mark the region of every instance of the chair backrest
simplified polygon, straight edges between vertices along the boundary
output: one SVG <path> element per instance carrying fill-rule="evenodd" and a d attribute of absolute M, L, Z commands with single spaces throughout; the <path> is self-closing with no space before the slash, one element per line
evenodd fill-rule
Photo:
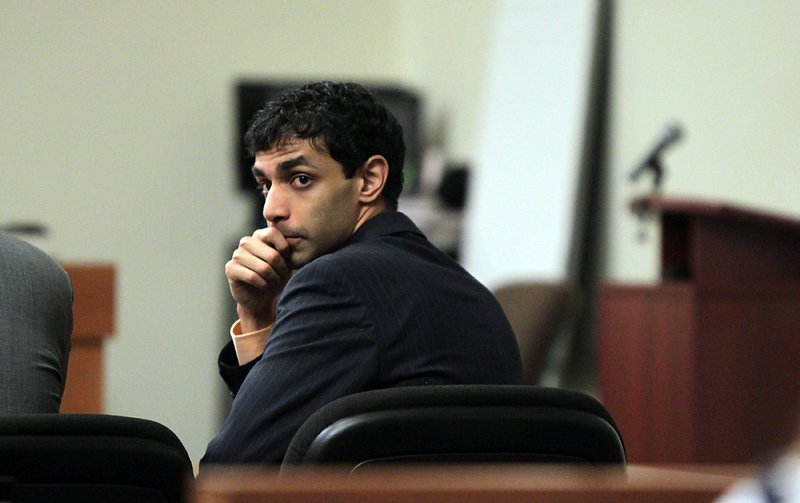
<path fill-rule="evenodd" d="M 392 388 L 354 394 L 329 403 L 311 416 L 297 432 L 289 446 L 281 468 L 285 470 L 297 464 L 330 463 L 350 466 L 354 469 L 378 463 L 464 462 L 527 462 L 625 465 L 625 451 L 620 433 L 612 417 L 598 401 L 586 394 L 562 389 L 511 385 L 442 385 Z"/>
<path fill-rule="evenodd" d="M 182 502 L 185 497 L 185 484 L 192 476 L 192 465 L 185 448 L 175 434 L 166 427 L 154 421 L 128 417 L 94 414 L 27 414 L 23 415 L 0 416 L 0 475 L 10 487 L 11 501 L 38 502 L 74 502 L 97 501 L 132 502 Z"/>
<path fill-rule="evenodd" d="M 525 383 L 533 385 L 540 383 L 547 361 L 548 355 L 559 331 L 569 316 L 578 298 L 574 288 L 566 283 L 555 283 L 530 281 L 504 285 L 495 290 L 494 293 L 509 321 L 515 334 L 521 355 Z"/>

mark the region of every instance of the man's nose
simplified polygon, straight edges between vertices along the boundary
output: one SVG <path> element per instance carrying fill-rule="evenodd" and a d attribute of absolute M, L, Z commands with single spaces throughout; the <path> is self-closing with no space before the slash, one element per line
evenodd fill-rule
<path fill-rule="evenodd" d="M 278 188 L 275 183 L 268 192 L 265 198 L 263 210 L 263 215 L 267 222 L 275 223 L 285 219 L 288 217 L 288 207 L 286 199 L 279 187 Z"/>

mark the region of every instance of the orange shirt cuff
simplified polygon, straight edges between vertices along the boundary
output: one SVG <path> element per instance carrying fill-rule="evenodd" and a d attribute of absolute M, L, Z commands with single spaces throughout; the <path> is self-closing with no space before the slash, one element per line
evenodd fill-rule
<path fill-rule="evenodd" d="M 230 332 L 239 365 L 244 365 L 248 363 L 262 355 L 267 341 L 272 329 L 272 325 L 257 331 L 246 333 L 241 333 L 240 321 L 238 319 L 231 327 Z"/>

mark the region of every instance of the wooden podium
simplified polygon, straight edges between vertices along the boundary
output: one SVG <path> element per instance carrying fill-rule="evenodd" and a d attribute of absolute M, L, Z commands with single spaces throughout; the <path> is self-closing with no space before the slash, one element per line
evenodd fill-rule
<path fill-rule="evenodd" d="M 106 339 L 114 332 L 115 286 L 115 271 L 112 265 L 78 264 L 62 264 L 72 283 L 74 294 L 72 344 L 68 366 L 66 385 L 60 409 L 62 413 L 101 413 L 103 409 L 103 380 L 104 362 L 103 345 Z"/>
<path fill-rule="evenodd" d="M 662 231 L 662 281 L 654 286 L 602 284 L 598 298 L 598 363 L 601 398 L 620 426 L 630 463 L 755 463 L 785 448 L 800 429 L 800 221 L 716 203 L 655 197 L 635 201 L 634 210 L 659 214 Z"/>

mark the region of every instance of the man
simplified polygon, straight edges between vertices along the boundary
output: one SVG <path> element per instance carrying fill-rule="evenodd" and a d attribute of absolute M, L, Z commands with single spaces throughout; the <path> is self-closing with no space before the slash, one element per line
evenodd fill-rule
<path fill-rule="evenodd" d="M 219 355 L 220 372 L 235 396 L 229 417 L 209 446 L 202 463 L 279 463 L 294 433 L 315 410 L 334 399 L 360 391 L 405 385 L 479 383 L 521 383 L 521 362 L 514 335 L 498 303 L 488 291 L 446 255 L 434 247 L 407 217 L 396 211 L 401 188 L 404 147 L 400 124 L 364 87 L 349 83 L 315 82 L 269 102 L 255 117 L 244 139 L 255 160 L 253 174 L 264 199 L 263 214 L 269 225 L 242 239 L 225 270 L 239 318 L 230 331 L 233 339 Z"/>
<path fill-rule="evenodd" d="M 34 246 L 0 230 L 0 414 L 37 413 L 55 413 L 59 411 L 65 384 L 72 329 L 72 287 L 66 272 L 46 254 Z"/>

